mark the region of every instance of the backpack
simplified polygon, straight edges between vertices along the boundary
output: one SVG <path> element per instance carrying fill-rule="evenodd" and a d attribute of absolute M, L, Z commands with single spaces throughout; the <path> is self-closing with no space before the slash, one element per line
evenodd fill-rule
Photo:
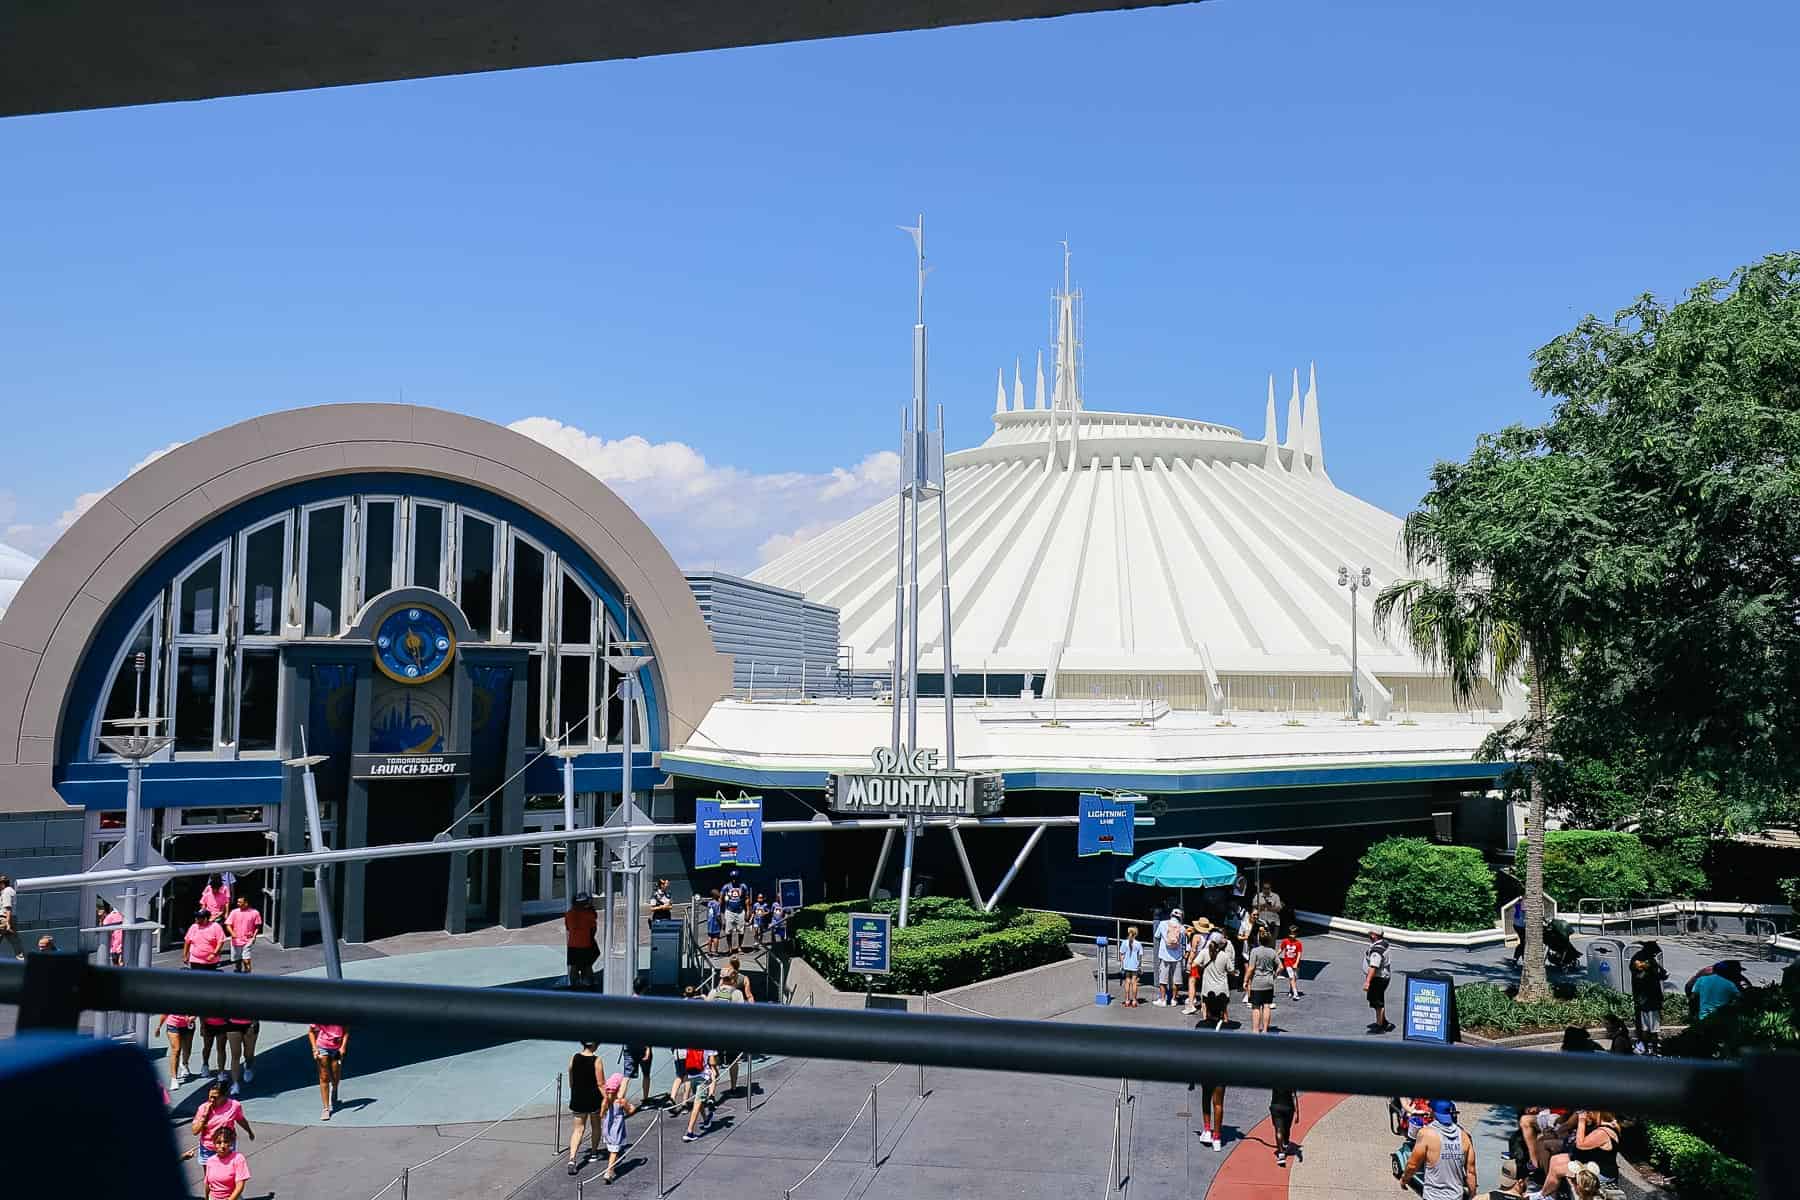
<path fill-rule="evenodd" d="M 1171 919 L 1164 922 L 1163 938 L 1164 944 L 1173 949 L 1181 947 L 1184 940 L 1183 935 L 1185 927 L 1175 920 Z"/>
<path fill-rule="evenodd" d="M 691 1048 L 686 1051 L 684 1063 L 685 1069 L 690 1072 L 698 1072 L 704 1070 L 705 1064 L 705 1057 L 703 1049 Z"/>

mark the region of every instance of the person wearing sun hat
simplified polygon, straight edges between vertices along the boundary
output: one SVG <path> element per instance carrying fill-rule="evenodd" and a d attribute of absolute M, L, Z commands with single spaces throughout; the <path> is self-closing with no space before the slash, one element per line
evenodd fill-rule
<path fill-rule="evenodd" d="M 1478 1190 L 1475 1151 L 1472 1136 L 1458 1123 L 1456 1105 L 1451 1101 L 1439 1099 L 1432 1102 L 1433 1121 L 1421 1129 L 1415 1140 L 1414 1148 L 1400 1179 L 1401 1189 L 1408 1189 L 1415 1174 L 1420 1178 L 1422 1200 L 1471 1200 Z"/>
<path fill-rule="evenodd" d="M 1185 1015 L 1192 1015 L 1198 1011 L 1196 995 L 1201 968 L 1201 955 L 1212 929 L 1211 923 L 1206 917 L 1195 918 L 1189 927 L 1183 973 L 1187 976 L 1187 990 Z"/>

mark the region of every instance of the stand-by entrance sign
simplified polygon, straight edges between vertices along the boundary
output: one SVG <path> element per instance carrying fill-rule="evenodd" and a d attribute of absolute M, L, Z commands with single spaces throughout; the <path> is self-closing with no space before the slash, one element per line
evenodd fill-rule
<path fill-rule="evenodd" d="M 741 796 L 735 801 L 721 797 L 696 799 L 695 867 L 699 869 L 729 865 L 759 866 L 762 859 L 762 801 L 760 797 Z"/>
<path fill-rule="evenodd" d="M 849 917 L 848 940 L 848 970 L 854 973 L 871 974 L 889 974 L 891 965 L 891 918 L 885 914 L 852 913 Z"/>
<path fill-rule="evenodd" d="M 1460 1041 L 1460 1028 L 1456 1009 L 1454 976 L 1441 972 L 1408 973 L 1404 978 L 1403 1022 L 1402 1031 L 1404 1040 L 1446 1045 Z"/>

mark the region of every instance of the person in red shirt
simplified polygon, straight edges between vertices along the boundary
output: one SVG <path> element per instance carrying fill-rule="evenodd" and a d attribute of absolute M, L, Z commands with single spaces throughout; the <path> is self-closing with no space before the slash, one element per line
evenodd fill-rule
<path fill-rule="evenodd" d="M 227 932 L 213 920 L 213 914 L 209 909 L 201 908 L 196 911 L 194 922 L 185 933 L 183 940 L 183 962 L 191 969 L 214 971 L 219 969 L 221 954 L 228 942 Z"/>
<path fill-rule="evenodd" d="M 308 1036 L 317 1066 L 322 1106 L 322 1120 L 330 1120 L 338 1098 L 344 1056 L 347 1051 L 348 1033 L 342 1025 L 314 1024 L 308 1029 Z"/>
<path fill-rule="evenodd" d="M 263 918 L 259 911 L 251 906 L 247 896 L 239 895 L 235 899 L 235 906 L 224 918 L 224 924 L 230 935 L 231 960 L 237 973 L 251 973 L 254 941 L 263 928 Z"/>
<path fill-rule="evenodd" d="M 1291 999 L 1296 1001 L 1302 997 L 1298 987 L 1298 968 L 1303 950 L 1303 944 L 1298 936 L 1299 932 L 1297 925 L 1289 925 L 1287 935 L 1282 939 L 1277 947 L 1281 974 L 1289 982 Z"/>
<path fill-rule="evenodd" d="M 566 934 L 568 980 L 571 989 L 585 988 L 592 989 L 595 985 L 593 968 L 598 956 L 596 944 L 597 914 L 594 909 L 591 896 L 585 892 L 577 892 L 563 918 Z"/>

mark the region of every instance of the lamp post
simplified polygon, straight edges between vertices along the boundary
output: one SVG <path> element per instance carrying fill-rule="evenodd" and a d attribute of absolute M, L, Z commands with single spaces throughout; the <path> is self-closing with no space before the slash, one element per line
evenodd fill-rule
<path fill-rule="evenodd" d="M 1339 565 L 1337 581 L 1338 585 L 1349 589 L 1351 600 L 1351 667 L 1350 700 L 1351 716 L 1354 721 L 1360 719 L 1361 707 L 1361 694 L 1358 661 L 1357 596 L 1359 590 L 1372 586 L 1371 569 L 1364 565 L 1357 574 L 1353 574 L 1348 566 Z"/>
<path fill-rule="evenodd" d="M 624 640 L 610 642 L 606 662 L 620 677 L 620 694 L 623 715 L 621 781 L 621 811 L 629 817 L 634 800 L 633 769 L 633 737 L 635 704 L 638 694 L 638 672 L 655 660 L 652 654 L 639 652 L 649 649 L 649 642 L 631 640 L 631 597 L 624 596 L 625 609 Z M 630 995 L 637 978 L 639 937 L 638 932 L 639 904 L 643 863 L 631 839 L 624 839 L 621 845 L 608 849 L 613 853 L 622 852 L 624 862 L 622 871 L 625 914 L 624 947 L 627 960 L 623 974 L 618 974 L 609 954 L 603 970 L 603 988 L 609 994 Z M 612 891 L 610 867 L 606 874 L 606 918 L 610 928 Z"/>
<path fill-rule="evenodd" d="M 113 720 L 105 723 L 124 728 L 130 732 L 102 737 L 100 743 L 126 761 L 126 822 L 123 841 L 123 864 L 127 869 L 145 866 L 148 847 L 148 831 L 143 818 L 141 796 L 143 762 L 168 746 L 173 738 L 152 732 L 159 719 L 142 716 L 143 684 L 148 655 L 140 651 L 132 657 L 135 673 L 134 716 L 128 720 Z M 120 899 L 127 939 L 125 960 L 143 969 L 150 967 L 151 940 L 140 926 L 147 918 L 147 898 L 136 883 L 127 883 Z M 141 1013 L 132 1015 L 133 1040 L 140 1046 L 148 1046 L 148 1014 Z"/>

